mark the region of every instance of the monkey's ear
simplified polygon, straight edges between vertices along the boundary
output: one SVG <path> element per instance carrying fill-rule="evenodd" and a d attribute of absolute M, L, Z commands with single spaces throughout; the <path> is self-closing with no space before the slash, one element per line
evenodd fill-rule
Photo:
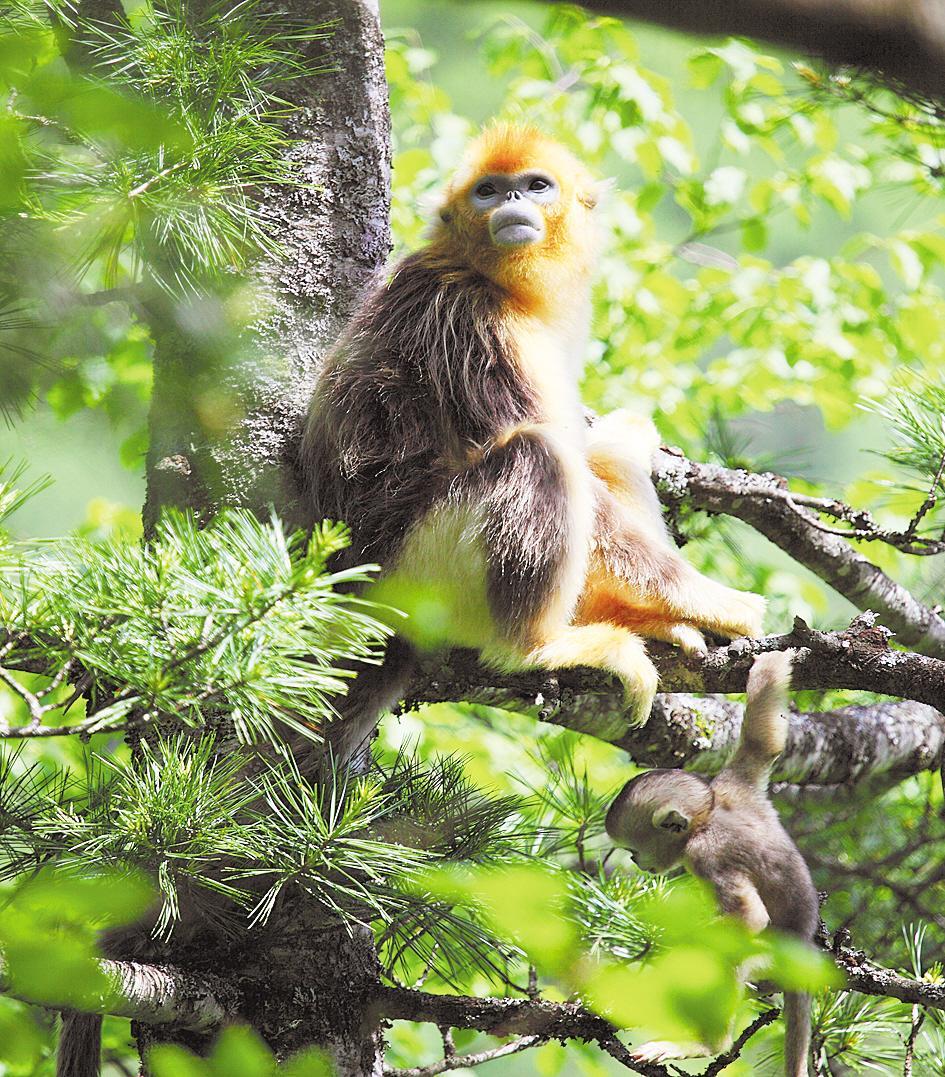
<path fill-rule="evenodd" d="M 616 179 L 610 178 L 598 182 L 581 191 L 578 195 L 578 200 L 588 209 L 594 209 L 598 204 L 605 194 L 616 187 Z"/>
<path fill-rule="evenodd" d="M 439 211 L 439 215 L 442 222 L 449 224 L 453 217 L 453 213 L 448 206 L 443 206 Z"/>
<path fill-rule="evenodd" d="M 655 810 L 652 819 L 653 826 L 658 829 L 664 829 L 676 833 L 684 833 L 689 829 L 690 819 L 675 807 L 667 804 Z"/>

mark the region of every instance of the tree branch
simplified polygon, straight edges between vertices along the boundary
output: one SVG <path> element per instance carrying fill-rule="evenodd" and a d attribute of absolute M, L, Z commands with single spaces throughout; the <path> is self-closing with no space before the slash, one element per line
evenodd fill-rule
<path fill-rule="evenodd" d="M 384 1077 L 435 1077 L 439 1074 L 462 1068 L 469 1068 L 515 1054 L 545 1042 L 540 1036 L 534 1035 L 519 1038 L 496 1048 L 468 1054 L 448 1056 L 434 1063 L 424 1066 L 405 1069 L 385 1066 Z"/>
<path fill-rule="evenodd" d="M 728 469 L 718 465 L 698 463 L 664 450 L 658 454 L 652 475 L 662 498 L 670 504 L 684 500 L 692 507 L 710 512 L 723 513 L 743 520 L 814 573 L 861 610 L 873 610 L 896 635 L 898 641 L 926 654 L 945 659 L 945 621 L 936 611 L 922 605 L 909 592 L 854 549 L 845 538 L 822 525 L 810 505 L 835 515 L 848 507 L 821 499 L 799 499 L 788 490 L 786 480 L 778 476 Z M 848 510 L 848 519 L 856 518 L 854 510 Z"/>
<path fill-rule="evenodd" d="M 583 6 L 596 12 L 653 22 L 691 34 L 747 36 L 820 56 L 834 63 L 866 68 L 884 74 L 926 95 L 945 97 L 945 25 L 940 0 L 750 0 L 716 0 L 712 3 L 667 3 L 663 0 L 583 0 Z"/>
<path fill-rule="evenodd" d="M 377 985 L 366 1004 L 366 1020 L 404 1020 L 436 1024 L 442 1028 L 473 1029 L 496 1036 L 513 1036 L 540 1041 L 576 1039 L 595 1043 L 626 1065 L 631 1064 L 625 1048 L 615 1036 L 616 1028 L 578 1002 L 554 1002 L 539 998 L 503 998 L 437 994 L 406 988 Z M 87 1011 L 129 1018 L 147 1025 L 169 1025 L 196 1032 L 210 1032 L 240 1015 L 240 997 L 234 986 L 210 973 L 194 974 L 178 968 L 127 961 L 102 960 L 99 965 L 110 986 L 97 1005 L 87 1007 Z M 845 932 L 837 932 L 831 951 L 851 990 L 945 1011 L 945 985 L 912 979 L 870 962 L 865 954 L 848 946 Z M 28 1002 L 34 1001 L 11 989 L 0 958 L 0 991 Z M 666 1069 L 634 1062 L 631 1066 L 644 1075 L 668 1077 Z M 760 1026 L 757 1020 L 738 1039 L 741 1046 Z M 767 1024 L 777 1011 L 760 1015 Z"/>
<path fill-rule="evenodd" d="M 897 999 L 906 1003 L 911 1003 L 938 1010 L 945 1010 L 945 984 L 910 979 L 895 972 L 872 963 L 865 954 L 846 945 L 845 933 L 839 931 L 834 939 L 833 954 L 839 967 L 846 976 L 848 989 L 864 994 Z"/>
<path fill-rule="evenodd" d="M 852 688 L 905 698 L 911 702 L 852 707 L 833 712 L 792 715 L 787 747 L 775 769 L 776 780 L 825 786 L 851 786 L 882 773 L 893 779 L 941 766 L 945 753 L 945 661 L 889 648 L 887 634 L 864 613 L 844 632 L 819 632 L 798 621 L 791 633 L 757 640 L 741 640 L 711 649 L 704 660 L 690 659 L 668 645 L 652 643 L 650 649 L 665 688 L 672 692 L 743 693 L 754 655 L 767 651 L 795 649 L 793 686 L 797 689 Z M 515 710 L 605 739 L 627 750 L 637 762 L 658 766 L 683 766 L 715 773 L 735 751 L 743 709 L 740 705 L 716 698 L 698 698 L 690 694 L 659 696 L 647 726 L 628 730 L 623 719 L 623 690 L 615 680 L 597 670 L 577 669 L 548 672 L 500 673 L 483 666 L 473 652 L 457 651 L 422 659 L 406 705 L 459 700 Z"/>
<path fill-rule="evenodd" d="M 647 1077 L 670 1077 L 669 1071 L 661 1066 L 633 1061 L 624 1045 L 616 1038 L 614 1025 L 575 1002 L 553 1002 L 542 999 L 499 998 L 434 994 L 407 988 L 381 986 L 378 990 L 372 1008 L 381 1018 L 434 1023 L 441 1027 L 474 1029 L 496 1036 L 518 1035 L 542 1041 L 575 1039 L 596 1043 L 605 1051 L 628 1068 Z"/>
<path fill-rule="evenodd" d="M 87 1007 L 88 1011 L 128 1018 L 149 1025 L 169 1025 L 195 1032 L 207 1032 L 234 1018 L 238 1010 L 238 993 L 231 984 L 212 974 L 196 975 L 172 966 L 159 966 L 129 961 L 101 960 L 99 969 L 108 982 L 108 988 L 95 1007 Z M 28 1002 L 35 1001 L 9 989 L 2 959 L 0 957 L 0 990 Z"/>

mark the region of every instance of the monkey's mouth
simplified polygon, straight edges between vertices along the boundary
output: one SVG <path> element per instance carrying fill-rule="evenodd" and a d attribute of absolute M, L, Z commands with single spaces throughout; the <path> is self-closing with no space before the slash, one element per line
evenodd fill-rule
<path fill-rule="evenodd" d="M 543 229 L 531 216 L 523 214 L 509 214 L 499 221 L 494 222 L 491 231 L 493 242 L 498 246 L 520 246 L 537 242 L 543 238 Z"/>

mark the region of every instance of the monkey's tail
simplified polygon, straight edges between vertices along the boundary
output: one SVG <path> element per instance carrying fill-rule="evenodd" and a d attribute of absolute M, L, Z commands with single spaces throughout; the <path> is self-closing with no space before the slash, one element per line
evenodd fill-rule
<path fill-rule="evenodd" d="M 101 1015 L 68 1011 L 62 1013 L 62 1023 L 57 1052 L 57 1077 L 99 1077 L 101 1060 L 101 1033 L 102 1019 Z"/>
<path fill-rule="evenodd" d="M 809 1077 L 808 1060 L 811 1039 L 810 1024 L 811 999 L 809 994 L 785 992 L 784 999 L 785 1041 L 785 1077 Z"/>
<path fill-rule="evenodd" d="M 379 665 L 358 664 L 356 677 L 352 684 L 349 694 L 338 701 L 338 718 L 329 724 L 326 739 L 330 747 L 333 761 L 337 765 L 357 762 L 363 753 L 367 753 L 379 718 L 383 712 L 400 700 L 415 667 L 416 656 L 410 644 L 401 637 L 395 636 L 389 641 L 383 660 Z"/>
<path fill-rule="evenodd" d="M 746 714 L 742 729 L 746 748 L 757 758 L 774 758 L 783 750 L 787 732 L 788 693 L 791 683 L 791 675 L 794 651 L 762 653 L 756 658 L 748 675 Z"/>

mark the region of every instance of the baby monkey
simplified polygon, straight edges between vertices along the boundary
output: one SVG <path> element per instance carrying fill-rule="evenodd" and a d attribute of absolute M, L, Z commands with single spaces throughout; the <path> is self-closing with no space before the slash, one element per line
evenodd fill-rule
<path fill-rule="evenodd" d="M 608 812 L 605 829 L 613 840 L 629 849 L 640 869 L 662 873 L 680 864 L 713 886 L 721 912 L 740 918 L 753 933 L 769 925 L 808 942 L 813 938 L 819 919 L 819 902 L 803 857 L 784 828 L 766 793 L 771 765 L 784 748 L 787 729 L 786 708 L 793 656 L 790 652 L 764 653 L 754 661 L 747 683 L 748 700 L 738 748 L 732 762 L 711 781 L 680 769 L 654 769 L 627 782 Z M 785 1070 L 787 1077 L 807 1077 L 810 1036 L 810 996 L 785 992 Z M 705 1046 L 651 1041 L 632 1052 L 638 1061 L 655 1061 L 716 1053 Z"/>

